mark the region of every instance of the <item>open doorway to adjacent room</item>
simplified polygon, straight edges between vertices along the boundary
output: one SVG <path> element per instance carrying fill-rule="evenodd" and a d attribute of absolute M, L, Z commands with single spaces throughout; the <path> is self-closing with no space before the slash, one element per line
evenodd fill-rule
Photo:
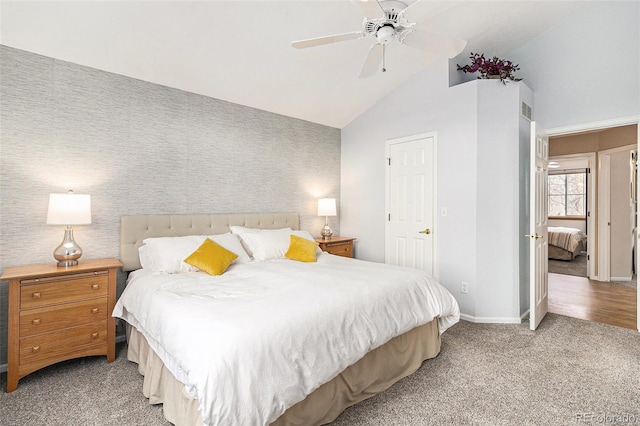
<path fill-rule="evenodd" d="M 550 137 L 549 147 L 549 311 L 556 313 L 633 329 L 637 329 L 637 321 L 636 230 L 637 203 L 636 172 L 638 137 L 638 125 L 630 125 Z"/>

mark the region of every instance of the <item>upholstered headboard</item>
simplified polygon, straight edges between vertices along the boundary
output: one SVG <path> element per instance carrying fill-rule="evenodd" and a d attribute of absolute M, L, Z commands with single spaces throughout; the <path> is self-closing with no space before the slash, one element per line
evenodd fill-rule
<path fill-rule="evenodd" d="M 195 235 L 212 235 L 230 232 L 229 226 L 233 225 L 265 229 L 275 229 L 287 227 L 295 230 L 299 229 L 299 217 L 297 213 L 277 213 L 265 214 L 250 213 L 246 214 L 181 215 L 145 215 L 121 216 L 120 247 L 120 259 L 123 264 L 123 271 L 130 271 L 141 268 L 138 253 L 138 249 L 146 238 L 157 237 Z"/>

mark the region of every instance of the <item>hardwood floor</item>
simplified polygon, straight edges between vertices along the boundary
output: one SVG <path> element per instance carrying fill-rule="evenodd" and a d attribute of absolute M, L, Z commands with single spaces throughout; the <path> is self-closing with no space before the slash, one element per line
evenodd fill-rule
<path fill-rule="evenodd" d="M 617 284 L 595 281 L 582 277 L 549 273 L 549 312 L 606 324 L 637 330 L 637 299 L 636 289 Z"/>

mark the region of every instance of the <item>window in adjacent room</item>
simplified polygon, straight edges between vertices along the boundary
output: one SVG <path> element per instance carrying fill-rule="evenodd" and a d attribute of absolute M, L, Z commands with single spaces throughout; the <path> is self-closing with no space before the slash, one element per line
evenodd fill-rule
<path fill-rule="evenodd" d="M 581 172 L 563 173 L 556 173 L 548 175 L 548 209 L 549 217 L 585 217 L 587 193 L 586 172 L 582 171 Z"/>

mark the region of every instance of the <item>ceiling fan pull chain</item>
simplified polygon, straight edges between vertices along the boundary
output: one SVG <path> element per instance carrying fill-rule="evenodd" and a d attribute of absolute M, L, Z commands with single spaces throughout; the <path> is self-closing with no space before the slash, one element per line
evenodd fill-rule
<path fill-rule="evenodd" d="M 383 50 L 382 72 L 386 72 L 385 63 L 386 54 L 385 56 L 386 50 L 386 45 L 383 44 L 382 46 Z"/>

